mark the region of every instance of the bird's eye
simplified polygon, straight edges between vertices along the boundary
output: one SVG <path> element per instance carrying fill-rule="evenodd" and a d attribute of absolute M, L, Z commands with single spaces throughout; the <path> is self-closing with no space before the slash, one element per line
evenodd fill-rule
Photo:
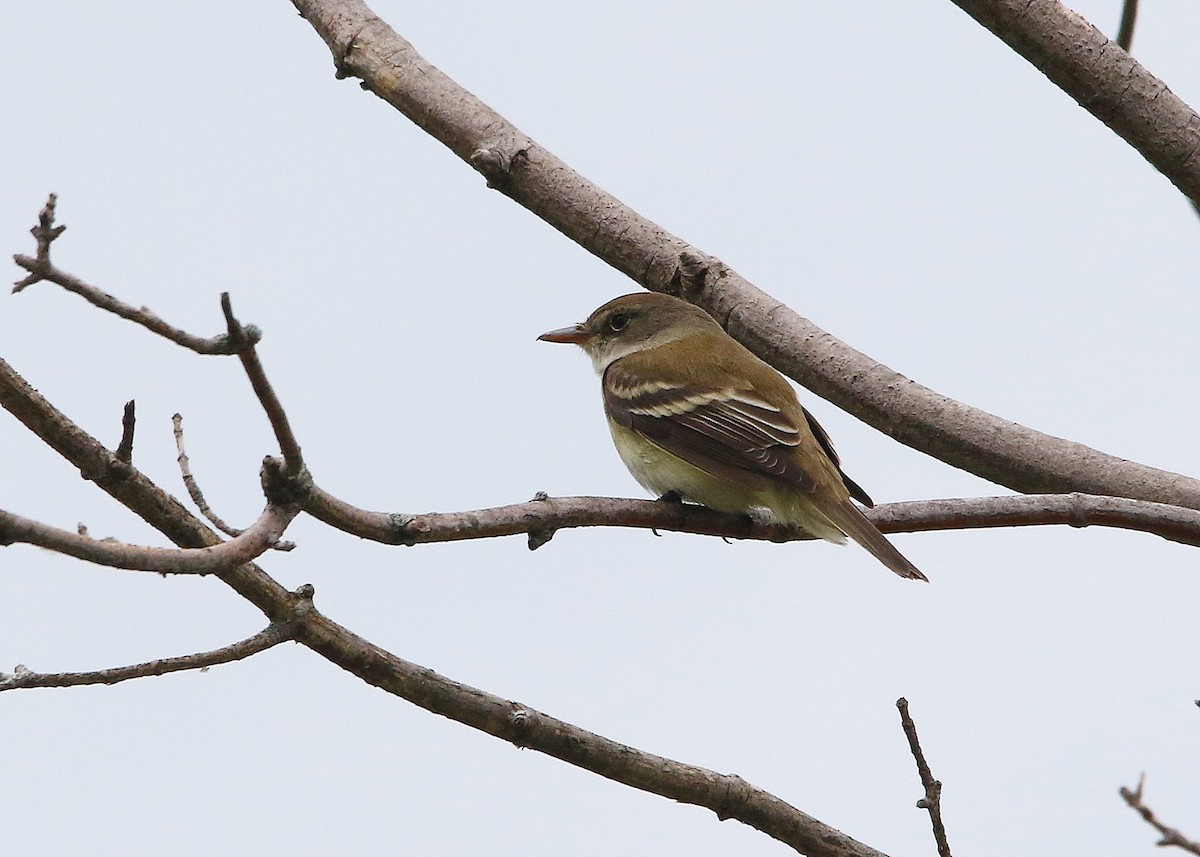
<path fill-rule="evenodd" d="M 609 318 L 608 325 L 613 332 L 621 332 L 628 324 L 630 317 L 623 313 L 616 313 Z"/>

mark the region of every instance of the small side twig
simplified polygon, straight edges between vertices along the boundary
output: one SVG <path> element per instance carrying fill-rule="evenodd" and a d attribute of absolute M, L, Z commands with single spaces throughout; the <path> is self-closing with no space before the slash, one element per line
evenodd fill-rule
<path fill-rule="evenodd" d="M 46 203 L 39 213 L 38 223 L 30 230 L 36 241 L 36 254 L 35 258 L 13 256 L 15 260 L 29 271 L 29 275 L 17 282 L 12 290 L 13 293 L 18 293 L 30 285 L 47 278 L 46 273 L 50 268 L 50 246 L 66 229 L 65 225 L 55 226 L 54 222 L 56 211 L 57 193 L 50 193 Z M 26 265 L 21 262 L 21 258 L 27 259 L 32 264 Z"/>
<path fill-rule="evenodd" d="M 278 443 L 289 476 L 298 476 L 304 468 L 300 447 L 282 405 L 271 386 L 254 347 L 259 338 L 252 335 L 256 329 L 243 327 L 233 314 L 229 293 L 224 291 L 221 295 L 221 306 L 227 322 L 228 338 L 233 344 L 241 343 L 236 351 L 255 393 L 269 420 Z"/>
<path fill-rule="evenodd" d="M 185 448 L 181 414 L 177 413 L 172 416 L 174 435 L 178 453 L 177 460 L 183 482 L 191 498 L 203 516 L 221 532 L 231 537 L 241 536 L 245 531 L 231 526 L 218 516 L 207 503 L 197 481 L 190 469 L 190 463 Z M 295 548 L 295 543 L 281 540 L 271 548 L 280 551 L 289 551 Z"/>
<path fill-rule="evenodd" d="M 1125 0 L 1116 41 L 1125 51 L 1130 52 L 1138 8 L 1138 0 Z"/>
<path fill-rule="evenodd" d="M 242 641 L 217 649 L 185 656 L 159 659 L 133 665 L 86 672 L 66 673 L 36 673 L 19 664 L 11 675 L 0 673 L 0 692 L 17 689 L 73 686 L 103 684 L 110 685 L 132 679 L 198 669 L 204 670 L 212 666 L 244 659 L 295 638 L 297 632 L 295 622 L 273 623 L 258 633 Z"/>
<path fill-rule="evenodd" d="M 926 809 L 929 813 L 935 839 L 940 857 L 952 857 L 946 836 L 940 808 L 940 799 L 942 783 L 933 777 L 922 751 L 914 722 L 909 713 L 907 700 L 902 697 L 896 703 L 902 722 L 902 726 L 915 761 L 926 796 L 917 802 L 918 808 Z"/>
<path fill-rule="evenodd" d="M 1169 827 L 1158 820 L 1152 810 L 1143 803 L 1143 794 L 1145 778 L 1145 773 L 1141 773 L 1136 790 L 1120 787 L 1119 793 L 1129 806 L 1139 813 L 1144 820 L 1158 831 L 1162 838 L 1156 844 L 1161 847 L 1172 846 L 1179 847 L 1193 854 L 1200 855 L 1200 842 L 1188 839 L 1176 829 Z"/>
<path fill-rule="evenodd" d="M 122 422 L 122 435 L 118 446 L 115 452 L 115 457 L 119 460 L 128 464 L 132 462 L 133 447 L 135 426 L 135 400 L 129 400 L 124 407 Z"/>
<path fill-rule="evenodd" d="M 185 449 L 181 414 L 177 413 L 172 416 L 174 436 L 178 453 L 177 461 L 184 484 L 191 498 L 205 518 L 224 534 L 233 537 L 241 535 L 243 530 L 229 525 L 213 512 L 207 503 L 197 482 L 190 469 L 190 464 Z"/>

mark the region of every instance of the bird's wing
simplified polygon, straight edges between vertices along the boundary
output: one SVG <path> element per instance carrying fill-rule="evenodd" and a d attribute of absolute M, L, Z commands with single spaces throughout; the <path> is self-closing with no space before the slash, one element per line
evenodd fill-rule
<path fill-rule="evenodd" d="M 606 412 L 616 423 L 637 432 L 669 452 L 714 475 L 744 484 L 758 482 L 765 476 L 793 484 L 802 491 L 811 491 L 815 484 L 813 476 L 801 467 L 792 451 L 803 442 L 807 427 L 798 427 L 789 416 L 750 389 L 733 384 L 719 387 L 702 387 L 684 380 L 646 379 L 625 359 L 613 362 L 604 372 L 603 391 Z"/>
<path fill-rule="evenodd" d="M 851 497 L 857 500 L 869 508 L 874 507 L 874 502 L 864 489 L 846 475 L 840 465 L 840 460 L 827 433 L 815 418 L 806 409 L 802 409 L 809 427 L 821 447 L 836 468 Z"/>

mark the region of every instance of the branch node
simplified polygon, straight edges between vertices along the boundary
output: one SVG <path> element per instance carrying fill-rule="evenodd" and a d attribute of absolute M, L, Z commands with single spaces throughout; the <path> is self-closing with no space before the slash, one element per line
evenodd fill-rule
<path fill-rule="evenodd" d="M 275 506 L 286 507 L 298 504 L 311 493 L 314 481 L 306 466 L 301 467 L 300 471 L 294 474 L 289 472 L 285 461 L 277 456 L 265 456 L 260 469 L 260 478 L 265 498 Z"/>
<path fill-rule="evenodd" d="M 395 541 L 399 544 L 409 547 L 415 546 L 419 539 L 413 539 L 413 534 L 429 533 L 431 528 L 428 522 L 421 523 L 416 516 L 399 513 L 392 513 L 387 515 L 387 529 L 396 534 Z"/>
<path fill-rule="evenodd" d="M 670 281 L 669 293 L 694 303 L 708 284 L 708 275 L 715 262 L 713 258 L 700 252 L 694 248 L 688 247 L 679 254 L 675 270 Z"/>
<path fill-rule="evenodd" d="M 349 56 L 357 47 L 359 32 L 355 32 L 346 43 L 345 46 L 334 52 L 335 78 L 339 80 L 358 76 L 350 65 Z M 366 88 L 364 79 L 362 83 L 364 89 Z"/>
<path fill-rule="evenodd" d="M 469 162 L 486 180 L 488 188 L 503 191 L 511 184 L 513 168 L 523 159 L 527 159 L 530 145 L 527 140 L 519 144 L 510 146 L 499 142 L 481 146 L 469 155 Z"/>
<path fill-rule="evenodd" d="M 115 453 L 117 459 L 128 464 L 132 461 L 135 424 L 135 400 L 130 399 L 125 405 L 122 420 L 122 435 Z"/>
<path fill-rule="evenodd" d="M 1146 776 L 1144 772 L 1140 775 L 1137 787 L 1133 791 L 1123 786 L 1119 790 L 1119 794 L 1126 802 L 1135 811 L 1160 834 L 1161 838 L 1155 845 L 1162 847 L 1175 846 L 1194 854 L 1200 855 L 1200 842 L 1190 840 L 1177 829 L 1169 827 L 1158 819 L 1153 811 L 1143 803 L 1144 785 Z"/>
<path fill-rule="evenodd" d="M 31 258 L 20 254 L 14 255 L 14 261 L 31 273 L 15 284 L 12 293 L 18 293 L 28 286 L 45 279 L 50 271 L 50 246 L 66 229 L 65 225 L 53 226 L 56 213 L 57 193 L 50 193 L 46 203 L 39 213 L 38 222 L 30 231 L 36 242 L 36 258 Z"/>
<path fill-rule="evenodd" d="M 719 821 L 725 821 L 735 817 L 737 806 L 743 802 L 745 793 L 750 789 L 749 784 L 737 774 L 729 774 L 722 778 L 725 786 L 723 798 L 720 804 L 714 811 Z"/>
<path fill-rule="evenodd" d="M 288 593 L 289 613 L 289 622 L 295 622 L 300 621 L 315 610 L 314 602 L 315 588 L 312 584 L 303 584 L 295 590 Z"/>
<path fill-rule="evenodd" d="M 901 717 L 902 727 L 918 769 L 919 776 L 925 791 L 925 796 L 916 802 L 916 808 L 927 810 L 929 813 L 939 857 L 951 857 L 950 851 L 940 810 L 940 796 L 943 783 L 933 778 L 919 742 L 915 724 L 910 715 L 906 698 L 902 697 L 895 702 Z"/>
<path fill-rule="evenodd" d="M 511 729 L 511 734 L 506 738 L 515 746 L 522 749 L 527 746 L 523 739 L 526 734 L 535 726 L 536 713 L 526 708 L 517 706 L 512 709 L 507 716 L 508 723 Z"/>

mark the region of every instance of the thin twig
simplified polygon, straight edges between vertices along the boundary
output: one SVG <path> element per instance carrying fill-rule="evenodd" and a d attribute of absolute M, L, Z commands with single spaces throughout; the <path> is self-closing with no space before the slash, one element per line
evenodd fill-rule
<path fill-rule="evenodd" d="M 12 290 L 13 293 L 18 293 L 27 287 L 46 278 L 46 272 L 50 267 L 50 245 L 65 231 L 66 226 L 54 226 L 57 201 L 57 193 L 50 193 L 46 203 L 39 213 L 38 222 L 30 231 L 35 238 L 36 246 L 36 254 L 35 258 L 13 256 L 15 260 L 29 271 L 29 275 L 17 282 Z M 29 264 L 22 263 L 21 259 L 27 259 Z"/>
<path fill-rule="evenodd" d="M 295 638 L 297 627 L 295 623 L 272 623 L 262 631 L 244 640 L 215 650 L 184 656 L 160 659 L 133 665 L 86 672 L 68 673 L 36 673 L 20 664 L 12 674 L 0 673 L 0 692 L 17 689 L 78 686 L 100 684 L 111 685 L 132 679 L 198 669 L 205 670 L 212 666 L 244 659 Z"/>
<path fill-rule="evenodd" d="M 1158 831 L 1162 838 L 1156 844 L 1161 847 L 1170 846 L 1176 846 L 1196 855 L 1200 855 L 1200 842 L 1187 838 L 1176 829 L 1169 827 L 1158 820 L 1152 810 L 1143 803 L 1143 794 L 1145 778 L 1145 772 L 1139 776 L 1138 787 L 1132 791 L 1125 787 L 1119 788 L 1119 793 L 1129 806 L 1139 813 L 1144 820 Z"/>
<path fill-rule="evenodd" d="M 129 400 L 124 407 L 122 421 L 122 436 L 114 454 L 117 459 L 126 463 L 131 463 L 132 459 L 135 427 L 136 420 L 135 413 L 135 400 Z"/>
<path fill-rule="evenodd" d="M 252 561 L 275 545 L 300 509 L 294 506 L 285 508 L 269 504 L 254 525 L 232 540 L 207 547 L 193 548 L 165 548 L 133 545 L 110 539 L 98 540 L 0 510 L 0 547 L 21 543 L 34 545 L 95 564 L 126 570 L 156 572 L 164 574 L 207 574 L 223 572 Z"/>
<path fill-rule="evenodd" d="M 1127 52 L 1131 51 L 1131 47 L 1138 9 L 1138 0 L 1125 0 L 1116 41 Z"/>
<path fill-rule="evenodd" d="M 213 512 L 207 503 L 200 488 L 191 471 L 188 457 L 185 450 L 181 414 L 177 413 L 172 416 L 173 426 L 173 431 L 178 453 L 177 461 L 185 487 L 201 514 L 220 531 L 229 536 L 234 537 L 242 534 L 242 530 L 229 525 Z"/>
<path fill-rule="evenodd" d="M 231 537 L 241 536 L 245 530 L 230 526 L 213 511 L 206 501 L 197 481 L 191 471 L 190 464 L 185 448 L 181 414 L 177 413 L 173 415 L 173 431 L 178 452 L 177 461 L 184 484 L 191 498 L 203 516 L 221 532 Z M 295 549 L 295 542 L 280 540 L 271 549 L 285 552 Z"/>
<path fill-rule="evenodd" d="M 920 745 L 915 724 L 909 713 L 907 700 L 902 697 L 895 702 L 900 714 L 904 733 L 917 766 L 920 779 L 925 792 L 925 797 L 917 802 L 917 807 L 927 810 L 930 816 L 933 832 L 940 857 L 952 857 L 941 815 L 940 800 L 942 783 L 933 777 Z"/>
<path fill-rule="evenodd" d="M 303 471 L 304 465 L 299 444 L 291 428 L 286 414 L 267 377 L 254 347 L 257 337 L 251 336 L 233 314 L 229 293 L 221 293 L 221 307 L 226 319 L 229 340 L 244 343 L 236 351 L 254 391 L 270 422 L 286 465 L 288 475 L 297 476 Z"/>

